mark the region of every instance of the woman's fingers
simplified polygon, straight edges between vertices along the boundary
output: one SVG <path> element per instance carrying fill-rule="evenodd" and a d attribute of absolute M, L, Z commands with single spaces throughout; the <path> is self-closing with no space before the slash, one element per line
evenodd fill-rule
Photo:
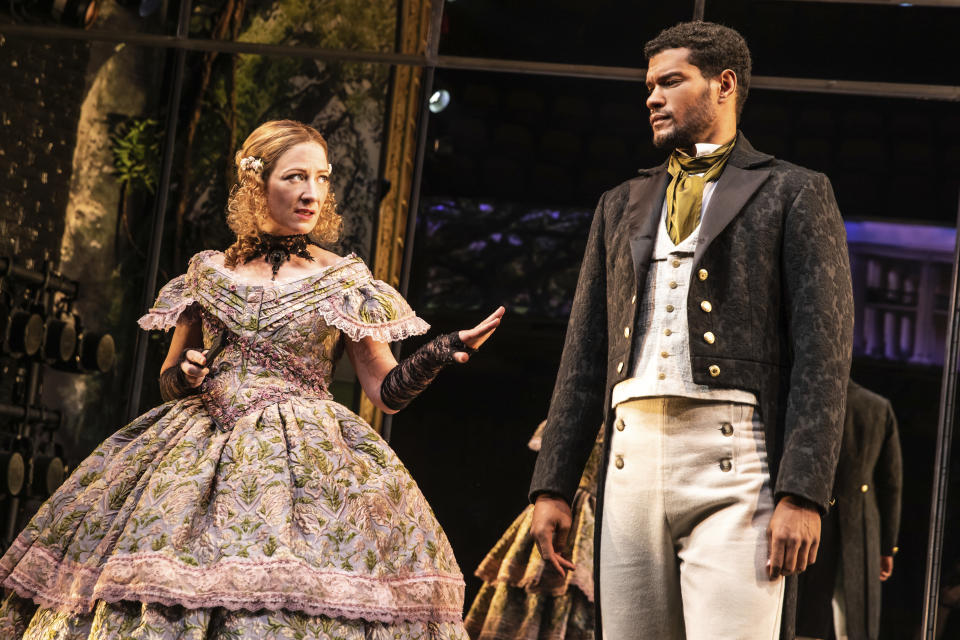
<path fill-rule="evenodd" d="M 472 348 L 476 349 L 486 341 L 499 325 L 502 317 L 505 312 L 505 308 L 501 306 L 483 321 L 472 329 L 460 331 L 460 337 L 463 342 Z"/>

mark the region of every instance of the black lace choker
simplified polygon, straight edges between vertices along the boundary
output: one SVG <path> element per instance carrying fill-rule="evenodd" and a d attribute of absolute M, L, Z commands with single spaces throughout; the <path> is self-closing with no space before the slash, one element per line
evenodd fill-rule
<path fill-rule="evenodd" d="M 318 245 L 305 234 L 278 236 L 264 233 L 260 233 L 254 240 L 253 253 L 244 261 L 247 263 L 261 256 L 265 257 L 264 261 L 271 265 L 273 276 L 271 280 L 275 280 L 278 272 L 283 263 L 290 260 L 293 255 L 313 261 L 313 256 L 309 253 L 308 244 Z"/>

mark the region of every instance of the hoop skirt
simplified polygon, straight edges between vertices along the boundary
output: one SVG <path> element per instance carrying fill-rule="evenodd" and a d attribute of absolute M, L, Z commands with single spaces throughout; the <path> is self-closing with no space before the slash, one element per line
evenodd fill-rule
<path fill-rule="evenodd" d="M 575 563 L 577 569 L 562 577 L 544 561 L 530 532 L 534 505 L 529 505 L 514 521 L 477 568 L 475 575 L 484 581 L 466 616 L 465 627 L 472 640 L 594 640 L 595 615 L 593 571 L 595 514 L 597 482 L 603 446 L 602 431 L 593 448 L 571 506 L 572 522 L 563 554 Z M 529 444 L 530 449 L 538 450 L 545 421 L 538 428 Z"/>
<path fill-rule="evenodd" d="M 201 317 L 206 346 L 222 330 L 228 330 L 227 348 L 213 362 L 199 394 L 156 407 L 111 436 L 94 451 L 42 507 L 0 561 L 0 580 L 11 592 L 0 607 L 0 637 L 67 640 L 144 639 L 316 639 L 466 640 L 462 625 L 463 579 L 446 536 L 408 471 L 376 432 L 326 391 L 344 338 L 396 341 L 429 329 L 393 288 L 375 279 L 360 259 L 351 254 L 316 275 L 264 285 L 242 284 L 224 266 L 220 252 L 206 251 L 192 257 L 187 273 L 164 286 L 154 307 L 139 322 L 146 329 L 169 329 L 184 312 Z"/>

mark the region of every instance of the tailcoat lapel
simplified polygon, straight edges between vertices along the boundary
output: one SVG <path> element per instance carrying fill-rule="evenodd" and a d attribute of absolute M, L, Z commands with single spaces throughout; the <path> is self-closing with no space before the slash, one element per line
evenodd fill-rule
<path fill-rule="evenodd" d="M 772 160 L 772 156 L 756 151 L 742 134 L 738 132 L 737 142 L 718 182 L 707 209 L 703 214 L 697 247 L 694 256 L 694 264 L 698 264 L 708 246 L 739 213 L 770 175 L 770 169 L 762 166 Z"/>
<path fill-rule="evenodd" d="M 661 217 L 661 211 L 666 190 L 670 177 L 665 164 L 646 172 L 646 179 L 635 179 L 630 185 L 629 197 L 624 219 L 628 222 L 628 227 L 631 231 L 630 236 L 630 245 L 635 278 L 639 277 L 641 268 L 646 266 L 649 262 L 657 231 L 657 224 Z"/>

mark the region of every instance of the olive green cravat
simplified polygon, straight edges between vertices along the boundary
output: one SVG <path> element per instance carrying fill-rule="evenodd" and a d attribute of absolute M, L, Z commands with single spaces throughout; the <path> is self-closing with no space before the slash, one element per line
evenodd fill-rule
<path fill-rule="evenodd" d="M 676 149 L 670 156 L 668 170 L 672 178 L 668 186 L 666 195 L 668 204 L 667 231 L 674 244 L 678 244 L 690 235 L 700 222 L 704 188 L 706 183 L 718 179 L 734 146 L 735 138 L 711 153 L 692 158 Z"/>

